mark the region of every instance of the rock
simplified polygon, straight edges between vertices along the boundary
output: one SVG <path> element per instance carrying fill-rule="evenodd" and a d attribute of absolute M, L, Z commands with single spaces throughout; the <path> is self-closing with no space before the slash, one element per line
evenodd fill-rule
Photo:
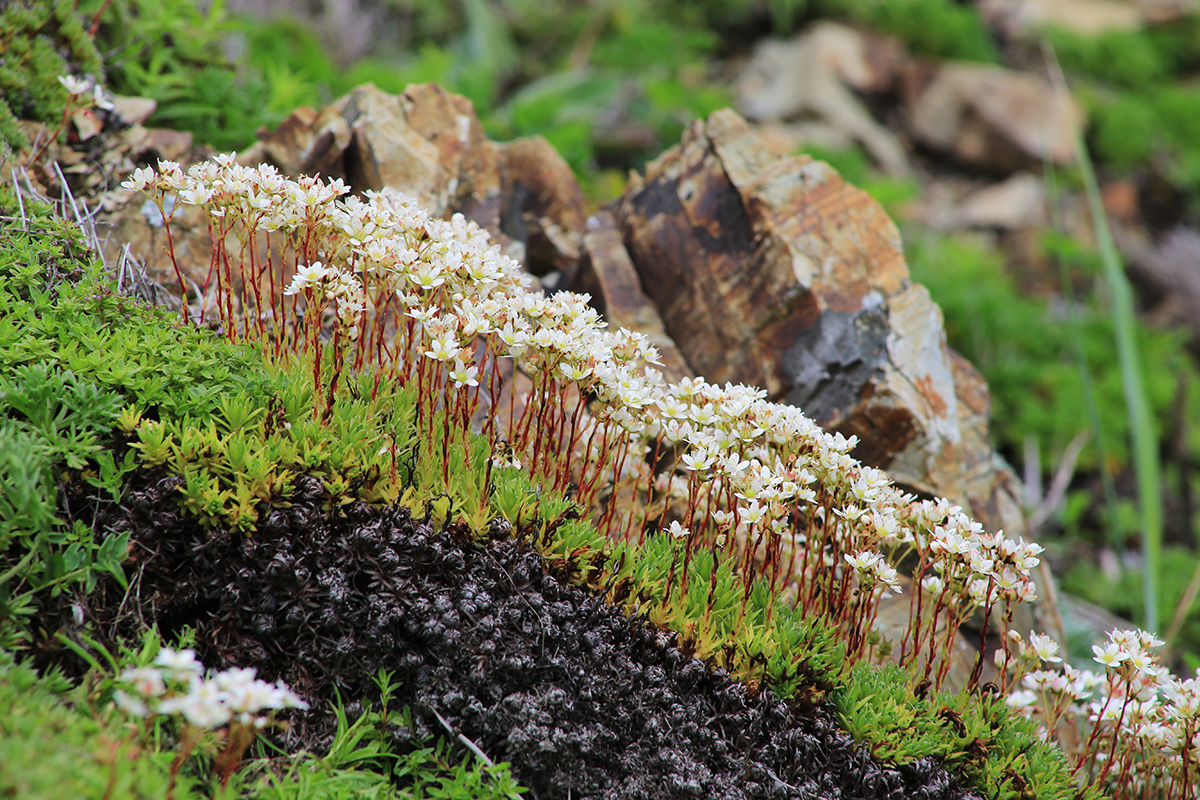
<path fill-rule="evenodd" d="M 656 306 L 642 291 L 638 274 L 622 243 L 622 235 L 611 212 L 603 210 L 588 219 L 583 241 L 584 255 L 571 290 L 591 295 L 593 305 L 613 328 L 626 328 L 644 333 L 658 350 L 662 364 L 659 369 L 670 381 L 677 381 L 693 375 L 678 347 L 666 332 Z"/>
<path fill-rule="evenodd" d="M 1018 172 L 1003 182 L 985 188 L 964 199 L 961 208 L 962 223 L 969 227 L 997 228 L 1006 230 L 1043 225 L 1047 222 L 1046 193 L 1044 180 L 1028 172 Z"/>
<path fill-rule="evenodd" d="M 438 217 L 459 212 L 486 228 L 495 236 L 499 236 L 500 200 L 499 152 L 487 138 L 469 100 L 432 84 L 412 84 L 400 95 L 387 94 L 372 84 L 363 84 L 318 112 L 308 108 L 296 109 L 275 131 L 259 131 L 260 142 L 240 159 L 243 163 L 271 162 L 290 178 L 305 174 L 344 179 L 355 191 L 377 191 L 387 187 L 409 194 Z"/>
<path fill-rule="evenodd" d="M 978 512 L 987 526 L 1019 532 L 1022 524 L 1010 472 L 997 464 L 986 432 L 987 391 L 977 374 L 956 363 L 945 343 L 941 314 L 923 287 L 911 283 L 896 227 L 873 199 L 843 181 L 828 165 L 804 157 L 776 158 L 738 115 L 726 109 L 690 126 L 681 143 L 651 164 L 616 206 L 616 217 L 645 294 L 657 305 L 665 328 L 694 372 L 713 382 L 733 381 L 764 387 L 772 398 L 797 404 L 822 425 L 861 437 L 856 457 L 887 470 L 904 486 L 951 499 Z"/>
<path fill-rule="evenodd" d="M 1144 21 L 1149 24 L 1159 25 L 1177 21 L 1190 14 L 1194 13 L 1200 5 L 1199 0 L 1133 0 L 1134 5 L 1138 8 Z"/>
<path fill-rule="evenodd" d="M 432 84 L 411 85 L 400 95 L 387 94 L 370 83 L 357 88 L 320 113 L 316 124 L 321 127 L 337 115 L 343 118 L 353 133 L 345 154 L 345 175 L 357 192 L 391 187 L 414 197 L 435 216 L 444 216 L 455 210 L 493 232 L 498 232 L 500 201 L 499 154 L 486 136 L 469 100 Z"/>
<path fill-rule="evenodd" d="M 501 225 L 509 237 L 526 243 L 525 269 L 541 277 L 557 271 L 556 285 L 566 285 L 572 280 L 580 257 L 586 219 L 585 198 L 571 168 L 545 138 L 538 136 L 521 138 L 499 146 L 500 158 L 501 193 L 504 198 Z"/>
<path fill-rule="evenodd" d="M 925 212 L 925 221 L 933 227 L 942 230 L 966 228 L 984 228 L 1005 231 L 1045 225 L 1048 218 L 1044 180 L 1038 176 L 1022 171 L 1001 182 L 970 191 L 964 196 L 954 193 L 942 197 L 942 202 L 930 206 Z"/>
<path fill-rule="evenodd" d="M 1129 265 L 1131 276 L 1162 299 L 1151 314 L 1159 324 L 1174 326 L 1184 325 L 1190 328 L 1194 337 L 1200 341 L 1200 318 L 1195 311 L 1200 305 L 1200 232 L 1190 228 L 1180 227 L 1171 231 L 1154 247 L 1134 247 L 1122 240 L 1122 248 L 1133 255 Z"/>
<path fill-rule="evenodd" d="M 469 100 L 432 84 L 410 85 L 401 95 L 390 95 L 367 83 L 320 111 L 298 108 L 275 131 L 260 131 L 258 144 L 239 159 L 244 163 L 270 162 L 291 178 L 304 174 L 343 179 L 355 191 L 379 190 L 386 186 L 414 197 L 438 217 L 461 213 L 487 230 L 496 243 L 552 289 L 570 282 L 578 263 L 586 216 L 584 196 L 568 164 L 543 137 L 531 137 L 499 145 L 488 140 Z"/>
<path fill-rule="evenodd" d="M 894 80 L 902 53 L 895 41 L 879 39 L 835 23 L 818 23 L 791 41 L 765 40 L 755 48 L 754 54 L 735 82 L 738 109 L 749 119 L 761 122 L 792 120 L 802 116 L 815 118 L 816 130 L 793 127 L 789 135 L 825 145 L 835 141 L 837 135 L 860 143 L 883 168 L 892 174 L 906 175 L 911 172 L 903 146 L 887 128 L 876 122 L 855 92 L 879 92 L 889 89 Z"/>
<path fill-rule="evenodd" d="M 111 100 L 117 113 L 123 120 L 131 125 L 143 125 L 157 109 L 157 101 L 148 98 L 113 95 Z"/>
<path fill-rule="evenodd" d="M 980 12 L 992 27 L 998 28 L 1008 36 L 1034 36 L 1047 27 L 1061 28 L 1087 36 L 1093 36 L 1110 31 L 1132 31 L 1142 27 L 1144 15 L 1136 4 L 1119 0 L 981 0 Z M 1162 0 L 1149 0 L 1149 2 L 1162 4 Z M 1178 0 L 1167 0 L 1174 5 Z"/>
<path fill-rule="evenodd" d="M 160 158 L 166 160 L 179 162 L 186 161 L 189 154 L 195 146 L 193 134 L 191 132 L 166 129 L 146 129 L 144 139 L 140 144 L 141 149 L 138 154 L 144 157 L 155 156 L 155 161 Z"/>
<path fill-rule="evenodd" d="M 933 150 L 950 156 L 969 167 L 1003 175 L 1022 169 L 1039 169 L 1047 158 L 1060 166 L 1074 162 L 1074 130 L 1083 123 L 1083 115 L 1069 99 L 1061 98 L 1047 81 L 1036 75 L 986 65 L 952 62 L 936 65 L 914 62 L 905 70 L 902 94 L 908 127 L 917 142 Z"/>

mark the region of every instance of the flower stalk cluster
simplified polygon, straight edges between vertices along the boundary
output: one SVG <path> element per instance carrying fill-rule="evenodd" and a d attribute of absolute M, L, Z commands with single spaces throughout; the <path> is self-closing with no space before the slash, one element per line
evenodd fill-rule
<path fill-rule="evenodd" d="M 1200 795 L 1200 671 L 1187 680 L 1171 674 L 1152 652 L 1164 643 L 1142 630 L 1113 630 L 1107 642 L 1091 647 L 1100 670 L 1075 668 L 1062 662 L 1055 649 L 1033 635 L 1028 643 L 1016 639 L 1013 658 L 998 660 L 1015 685 L 1007 700 L 1009 705 L 1041 723 L 1047 736 L 1055 738 L 1074 762 L 1079 779 L 1100 787 L 1116 799 L 1149 797 L 1182 800 Z"/>
<path fill-rule="evenodd" d="M 228 337 L 258 343 L 270 359 L 311 358 L 315 418 L 328 418 L 342 372 L 373 371 L 376 389 L 384 381 L 418 388 L 418 435 L 448 475 L 452 447 L 469 453 L 472 434 L 486 436 L 492 456 L 487 469 L 521 466 L 547 490 L 566 492 L 611 539 L 640 542 L 660 533 L 679 545 L 665 590 L 687 597 L 691 559 L 702 550 L 735 567 L 747 599 L 756 580 L 765 578 L 771 596 L 787 598 L 806 615 L 822 615 L 838 629 L 853 659 L 895 657 L 914 667 L 914 681 L 941 688 L 948 678 L 958 626 L 978 612 L 1001 627 L 998 653 L 982 648 L 967 688 L 980 684 L 985 657 L 1016 665 L 1027 647 L 1049 645 L 1025 645 L 1009 628 L 1016 605 L 1037 597 L 1030 575 L 1042 548 L 999 532 L 989 533 L 947 500 L 920 501 L 896 488 L 882 471 L 861 464 L 850 455 L 858 440 L 824 431 L 795 407 L 769 402 L 763 390 L 690 378 L 671 384 L 656 368 L 658 354 L 642 333 L 609 329 L 583 294 L 531 292 L 518 265 L 489 244 L 486 233 L 460 216 L 436 220 L 393 190 L 348 197 L 341 181 L 285 180 L 271 166 L 243 167 L 230 154 L 184 171 L 172 162 L 137 171 L 124 188 L 149 191 L 158 205 L 197 205 L 206 212 L 213 241 L 212 262 L 195 298 L 199 318 L 218 317 Z M 874 627 L 883 595 L 908 593 L 911 621 L 898 641 L 882 641 Z M 900 563 L 915 565 L 907 587 L 896 568 Z M 717 590 L 715 567 L 708 598 Z"/>
<path fill-rule="evenodd" d="M 254 668 L 230 668 L 208 676 L 192 650 L 162 648 L 151 666 L 125 669 L 118 678 L 119 689 L 114 692 L 114 703 L 126 713 L 150 722 L 155 717 L 181 718 L 184 724 L 179 746 L 171 768 L 171 786 L 172 790 L 180 770 L 207 731 L 216 731 L 221 742 L 213 766 L 223 788 L 227 783 L 259 731 L 271 724 L 274 711 L 292 708 L 307 709 L 308 705 L 281 683 L 272 684 L 258 679 Z"/>

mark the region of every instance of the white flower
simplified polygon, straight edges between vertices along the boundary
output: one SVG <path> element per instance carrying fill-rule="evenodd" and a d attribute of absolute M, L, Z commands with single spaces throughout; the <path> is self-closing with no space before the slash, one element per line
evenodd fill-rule
<path fill-rule="evenodd" d="M 1128 652 L 1118 643 L 1114 641 L 1102 647 L 1098 645 L 1093 645 L 1092 649 L 1095 655 L 1094 660 L 1106 667 L 1116 667 L 1128 658 Z"/>
<path fill-rule="evenodd" d="M 877 562 L 881 560 L 882 556 L 876 552 L 862 551 L 852 555 L 848 554 L 844 555 L 845 560 L 853 567 L 857 570 L 861 572 L 871 571 Z"/>
<path fill-rule="evenodd" d="M 983 552 L 976 550 L 971 550 L 968 555 L 971 570 L 976 574 L 987 575 L 991 574 L 995 563 L 993 559 L 987 557 Z"/>
<path fill-rule="evenodd" d="M 891 591 L 897 594 L 901 594 L 902 590 L 897 570 L 893 567 L 885 562 L 881 559 L 874 564 L 874 572 L 877 579 L 886 586 Z"/>
<path fill-rule="evenodd" d="M 80 96 L 89 92 L 92 85 L 89 80 L 67 75 L 69 76 L 58 76 L 59 83 L 66 89 L 68 93 L 74 97 Z"/>
<path fill-rule="evenodd" d="M 122 690 L 116 690 L 113 696 L 114 703 L 124 712 L 136 717 L 143 718 L 149 715 L 150 712 L 148 706 L 143 700 L 138 697 L 128 694 Z"/>
<path fill-rule="evenodd" d="M 1030 634 L 1029 646 L 1041 661 L 1054 663 L 1061 662 L 1062 658 L 1058 656 L 1059 647 L 1057 642 L 1048 635 L 1034 632 Z"/>
<path fill-rule="evenodd" d="M 421 260 L 415 267 L 408 277 L 416 286 L 425 291 L 431 291 L 444 283 L 445 277 L 439 264 Z"/>
<path fill-rule="evenodd" d="M 93 86 L 92 97 L 92 104 L 96 107 L 108 111 L 112 111 L 115 107 L 113 103 L 107 99 L 101 86 L 97 85 Z"/>
<path fill-rule="evenodd" d="M 121 673 L 120 679 L 130 684 L 136 693 L 142 697 L 160 697 L 166 690 L 164 678 L 161 670 L 151 667 L 130 668 Z"/>
<path fill-rule="evenodd" d="M 757 500 L 751 501 L 749 505 L 740 508 L 740 518 L 742 522 L 752 525 L 761 520 L 767 513 L 767 507 L 759 504 Z"/>
<path fill-rule="evenodd" d="M 456 342 L 455 344 L 453 335 L 447 335 L 433 339 L 429 350 L 425 351 L 426 356 L 437 361 L 444 362 L 456 359 L 461 351 Z"/>
<path fill-rule="evenodd" d="M 710 468 L 713 464 L 715 459 L 712 454 L 703 450 L 692 453 L 682 455 L 681 460 L 685 469 L 692 471 L 702 472 Z"/>
<path fill-rule="evenodd" d="M 591 368 L 573 362 L 568 363 L 563 363 L 559 365 L 560 372 L 569 380 L 576 382 L 581 382 L 585 380 L 590 376 L 592 372 Z"/>
<path fill-rule="evenodd" d="M 319 261 L 314 261 L 310 265 L 298 267 L 289 286 L 284 290 L 283 295 L 294 295 L 320 282 L 331 275 L 333 271 Z"/>
<path fill-rule="evenodd" d="M 179 680 L 188 680 L 203 673 L 203 666 L 196 658 L 195 650 L 185 649 L 181 651 L 176 651 L 171 648 L 164 647 L 158 653 L 153 662 L 166 670 L 172 678 Z"/>
<path fill-rule="evenodd" d="M 474 365 L 468 366 L 460 360 L 456 359 L 453 368 L 450 373 L 450 377 L 456 386 L 478 386 L 479 382 L 477 378 L 478 372 L 478 368 Z"/>
<path fill-rule="evenodd" d="M 732 512 L 716 509 L 710 512 L 710 515 L 715 524 L 720 528 L 724 528 L 732 524 L 733 518 Z"/>
<path fill-rule="evenodd" d="M 217 673 L 212 680 L 218 688 L 225 691 L 232 691 L 246 687 L 255 682 L 257 669 L 232 667 Z"/>
<path fill-rule="evenodd" d="M 690 533 L 689 529 L 681 525 L 678 520 L 673 520 L 667 530 L 674 539 L 681 539 L 687 537 Z"/>
<path fill-rule="evenodd" d="M 222 726 L 232 718 L 232 711 L 226 703 L 227 695 L 217 685 L 215 681 L 193 679 L 190 692 L 178 702 L 177 709 L 191 725 L 202 728 L 214 728 Z M 168 706 L 166 701 L 161 706 Z"/>
<path fill-rule="evenodd" d="M 147 167 L 135 169 L 130 178 L 121 183 L 121 188 L 131 192 L 143 191 L 153 183 L 155 178 L 155 173 L 151 168 Z"/>
<path fill-rule="evenodd" d="M 1010 707 L 1023 713 L 1031 713 L 1038 701 L 1038 696 L 1034 691 L 1028 690 L 1019 690 L 1011 693 L 1006 700 L 1006 704 Z"/>

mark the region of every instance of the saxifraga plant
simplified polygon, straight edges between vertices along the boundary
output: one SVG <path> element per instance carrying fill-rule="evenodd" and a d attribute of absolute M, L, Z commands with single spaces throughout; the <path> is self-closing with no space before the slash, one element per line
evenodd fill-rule
<path fill-rule="evenodd" d="M 655 596 L 625 594 L 692 636 L 692 648 L 714 647 L 710 633 L 699 631 L 691 612 L 731 597 L 746 653 L 750 681 L 794 678 L 784 664 L 765 670 L 785 596 L 801 616 L 828 619 L 852 661 L 870 657 L 880 640 L 871 631 L 882 592 L 900 590 L 887 554 L 917 563 L 910 627 L 892 647 L 914 677 L 936 691 L 946 678 L 955 629 L 973 610 L 997 611 L 1003 625 L 996 653 L 982 650 L 967 688 L 976 687 L 984 657 L 996 655 L 1007 687 L 1032 669 L 1057 660 L 1052 640 L 1035 635 L 1028 643 L 1008 628 L 1013 606 L 1034 595 L 1029 573 L 1041 548 L 987 533 L 946 501 L 918 503 L 897 491 L 881 472 L 860 465 L 847 455 L 855 441 L 825 434 L 795 410 L 768 403 L 754 390 L 692 380 L 669 386 L 652 367 L 656 354 L 637 333 L 608 332 L 582 296 L 561 294 L 548 298 L 524 292 L 517 266 L 487 247 L 485 235 L 458 218 L 447 223 L 425 217 L 408 201 L 386 192 L 340 201 L 343 185 L 285 181 L 267 167 L 245 168 L 223 157 L 185 172 L 173 164 L 137 172 L 125 188 L 150 190 L 161 207 L 168 193 L 211 210 L 215 242 L 231 233 L 256 244 L 237 256 L 219 246 L 205 282 L 216 302 L 198 301 L 198 316 L 217 316 L 230 340 L 245 340 L 280 364 L 299 363 L 311 372 L 312 423 L 329 425 L 349 374 L 376 393 L 383 384 L 416 390 L 417 463 L 440 463 L 443 480 L 450 476 L 452 450 L 482 469 L 470 450 L 473 424 L 508 469 L 516 461 L 528 469 L 535 491 L 568 491 L 581 512 L 590 513 L 610 541 L 637 549 L 637 560 L 656 561 Z M 496 363 L 507 357 L 530 379 L 531 390 L 501 409 Z M 561 558 L 585 575 L 597 568 L 572 551 Z M 512 496 L 502 502 L 519 515 L 524 502 Z M 674 544 L 655 558 L 656 541 Z M 452 501 L 436 513 L 452 516 Z"/>

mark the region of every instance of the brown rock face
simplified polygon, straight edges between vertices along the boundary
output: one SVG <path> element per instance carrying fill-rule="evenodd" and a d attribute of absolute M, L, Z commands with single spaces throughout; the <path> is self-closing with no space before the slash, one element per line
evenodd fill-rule
<path fill-rule="evenodd" d="M 391 95 L 370 84 L 358 87 L 322 112 L 316 125 L 335 117 L 343 118 L 353 134 L 345 155 L 345 173 L 350 184 L 359 192 L 390 187 L 414 196 L 435 215 L 443 216 L 453 209 L 486 228 L 496 230 L 499 213 L 499 156 L 495 147 L 487 138 L 469 100 L 432 84 L 410 85 L 401 95 Z"/>
<path fill-rule="evenodd" d="M 392 95 L 366 83 L 318 112 L 305 108 L 298 109 L 274 131 L 260 133 L 260 143 L 243 157 L 244 164 L 268 160 L 292 178 L 305 174 L 344 179 L 356 192 L 392 188 L 414 197 L 437 217 L 460 213 L 489 231 L 493 239 L 521 259 L 527 270 L 540 277 L 558 271 L 560 283 L 570 279 L 579 259 L 586 216 L 583 193 L 565 160 L 541 137 L 522 138 L 502 145 L 487 140 L 470 100 L 431 84 L 411 85 L 400 95 Z"/>
<path fill-rule="evenodd" d="M 588 220 L 588 228 L 583 238 L 584 254 L 572 289 L 591 295 L 593 304 L 613 328 L 627 328 L 645 333 L 658 350 L 662 364 L 660 370 L 670 381 L 694 376 L 681 351 L 665 330 L 656 305 L 643 293 L 639 275 L 622 242 L 621 233 L 611 212 L 604 209 Z"/>
<path fill-rule="evenodd" d="M 559 272 L 561 284 L 570 282 L 578 265 L 587 215 L 583 193 L 569 165 L 545 138 L 537 136 L 522 138 L 499 146 L 502 197 L 504 201 L 501 224 L 508 236 L 526 243 L 525 269 L 536 275 L 544 276 L 552 272 Z"/>
<path fill-rule="evenodd" d="M 1011 472 L 996 463 L 987 435 L 987 393 L 981 377 L 946 346 L 941 313 L 924 288 L 910 281 L 898 230 L 874 199 L 846 183 L 827 165 L 805 157 L 775 158 L 738 115 L 725 109 L 690 127 L 681 144 L 656 160 L 615 205 L 616 220 L 645 296 L 657 306 L 664 328 L 691 369 L 713 382 L 733 381 L 765 387 L 773 398 L 796 404 L 824 426 L 859 436 L 858 458 L 888 470 L 901 484 L 962 503 L 990 526 L 1019 531 L 1021 519 Z M 587 260 L 602 265 L 620 261 L 607 238 L 585 237 Z M 604 300 L 634 296 L 620 277 L 600 281 Z M 605 270 L 589 267 L 582 274 L 604 277 Z M 636 310 L 637 296 L 618 305 Z"/>

